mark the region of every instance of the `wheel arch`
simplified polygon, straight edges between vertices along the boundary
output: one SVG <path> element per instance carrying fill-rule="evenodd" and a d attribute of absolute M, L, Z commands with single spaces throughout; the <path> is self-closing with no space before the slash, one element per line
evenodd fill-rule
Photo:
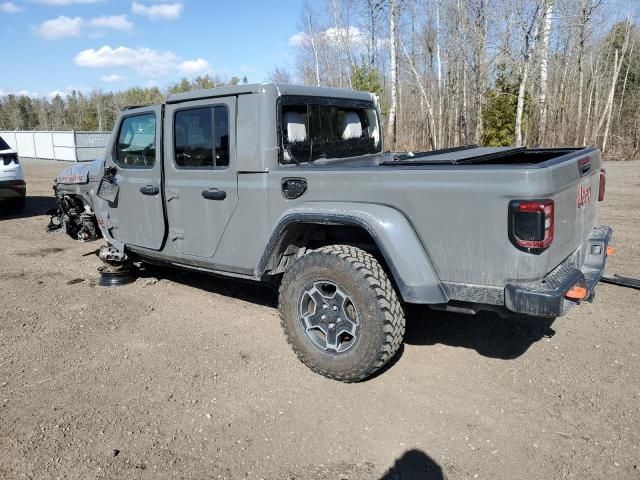
<path fill-rule="evenodd" d="M 297 257 L 304 253 L 304 249 L 309 244 L 296 245 L 295 240 L 315 230 L 331 231 L 333 235 L 337 229 L 346 228 L 354 229 L 350 233 L 370 238 L 392 276 L 401 296 L 405 302 L 424 304 L 446 303 L 448 298 L 435 269 L 415 231 L 409 221 L 400 211 L 384 205 L 344 202 L 308 202 L 289 209 L 279 218 L 270 236 L 255 273 L 257 277 L 283 272 L 287 266 L 283 259 L 287 256 Z M 344 243 L 344 238 L 337 241 Z"/>

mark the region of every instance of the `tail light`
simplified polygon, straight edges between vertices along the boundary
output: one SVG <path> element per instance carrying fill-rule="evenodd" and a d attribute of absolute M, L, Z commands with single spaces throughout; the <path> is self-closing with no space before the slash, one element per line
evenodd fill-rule
<path fill-rule="evenodd" d="M 3 161 L 4 166 L 7 166 L 13 163 L 17 165 L 19 162 L 17 155 L 6 155 L 1 157 L 0 157 Z"/>
<path fill-rule="evenodd" d="M 598 201 L 603 201 L 605 196 L 606 178 L 606 171 L 603 167 L 600 172 L 599 193 L 598 197 Z"/>
<path fill-rule="evenodd" d="M 519 200 L 510 202 L 509 207 L 509 237 L 514 246 L 521 250 L 536 254 L 541 253 L 550 246 L 553 241 L 554 235 L 554 204 L 553 200 Z"/>

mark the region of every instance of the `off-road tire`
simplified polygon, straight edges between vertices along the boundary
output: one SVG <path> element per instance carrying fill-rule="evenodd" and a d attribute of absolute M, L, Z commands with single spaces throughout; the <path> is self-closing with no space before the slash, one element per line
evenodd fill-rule
<path fill-rule="evenodd" d="M 279 308 L 281 324 L 287 340 L 301 362 L 315 372 L 332 379 L 344 382 L 356 382 L 368 378 L 390 361 L 401 346 L 405 330 L 405 318 L 402 306 L 392 283 L 375 257 L 361 249 L 346 245 L 330 245 L 310 252 L 296 260 L 283 276 L 279 292 Z M 342 354 L 324 352 L 314 344 L 305 331 L 298 308 L 308 284 L 323 280 L 333 282 L 346 290 L 351 297 L 359 315 L 359 335 L 352 348 Z"/>

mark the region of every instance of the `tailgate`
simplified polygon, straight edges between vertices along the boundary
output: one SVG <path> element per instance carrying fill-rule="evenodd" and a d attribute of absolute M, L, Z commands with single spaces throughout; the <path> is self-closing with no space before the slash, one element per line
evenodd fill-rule
<path fill-rule="evenodd" d="M 555 205 L 554 220 L 554 240 L 545 256 L 547 257 L 547 273 L 552 270 L 584 244 L 596 223 L 597 205 L 599 192 L 600 172 L 602 162 L 600 152 L 595 149 L 586 149 L 552 160 L 546 168 L 550 174 L 552 197 Z M 580 266 L 584 260 L 584 251 L 577 252 L 576 263 Z"/>

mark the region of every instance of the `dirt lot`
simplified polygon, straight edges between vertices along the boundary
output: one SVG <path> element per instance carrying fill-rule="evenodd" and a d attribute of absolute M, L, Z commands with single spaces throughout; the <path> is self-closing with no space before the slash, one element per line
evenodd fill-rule
<path fill-rule="evenodd" d="M 640 291 L 600 284 L 595 303 L 583 305 L 556 321 L 501 320 L 492 314 L 471 317 L 410 309 L 406 343 L 397 360 L 380 375 L 362 384 L 346 385 L 315 375 L 297 361 L 280 331 L 274 293 L 261 287 L 186 273 L 156 270 L 129 286 L 113 288 L 96 287 L 98 259 L 92 254 L 102 242 L 78 243 L 61 234 L 46 234 L 44 210 L 50 206 L 51 180 L 63 164 L 25 161 L 30 199 L 25 215 L 0 219 L 0 478 L 45 478 L 406 479 L 556 479 L 640 478 Z M 640 276 L 640 161 L 607 165 L 608 189 L 600 220 L 614 226 L 617 254 L 609 262 L 608 272 Z"/>

